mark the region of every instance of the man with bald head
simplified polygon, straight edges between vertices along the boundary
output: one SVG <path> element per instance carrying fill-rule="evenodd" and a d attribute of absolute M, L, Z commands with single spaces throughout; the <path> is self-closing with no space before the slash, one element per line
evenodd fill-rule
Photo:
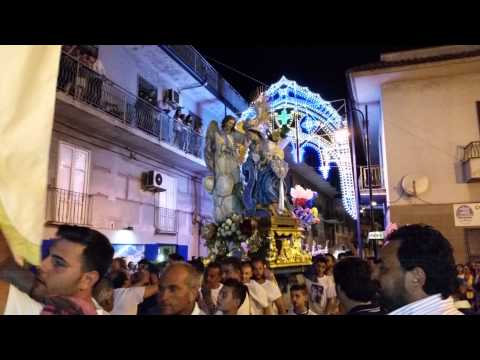
<path fill-rule="evenodd" d="M 195 268 L 191 265 L 187 263 L 176 262 L 170 264 L 164 271 L 159 282 L 159 292 L 157 297 L 158 307 L 158 313 L 162 315 L 206 315 L 200 309 L 196 301 L 200 286 L 200 278 Z"/>

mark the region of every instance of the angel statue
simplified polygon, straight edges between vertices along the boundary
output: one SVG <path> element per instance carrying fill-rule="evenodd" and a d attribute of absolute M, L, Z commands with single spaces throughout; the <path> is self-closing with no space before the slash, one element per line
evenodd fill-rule
<path fill-rule="evenodd" d="M 240 166 L 243 161 L 242 156 L 245 140 L 245 135 L 238 129 L 236 129 L 236 119 L 232 116 L 227 116 L 223 119 L 220 130 L 216 121 L 211 121 L 206 133 L 205 155 L 205 159 L 207 166 L 213 175 L 205 178 L 204 185 L 207 191 L 212 194 L 214 202 L 214 216 L 216 222 L 221 222 L 231 215 L 235 213 L 239 214 L 243 213 L 242 192 L 242 183 L 240 173 Z"/>

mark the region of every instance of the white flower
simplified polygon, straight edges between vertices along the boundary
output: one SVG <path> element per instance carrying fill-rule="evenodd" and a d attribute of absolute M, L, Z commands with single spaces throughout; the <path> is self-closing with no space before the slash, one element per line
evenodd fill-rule
<path fill-rule="evenodd" d="M 231 225 L 232 224 L 232 220 L 231 219 L 227 219 L 226 222 L 227 225 Z"/>

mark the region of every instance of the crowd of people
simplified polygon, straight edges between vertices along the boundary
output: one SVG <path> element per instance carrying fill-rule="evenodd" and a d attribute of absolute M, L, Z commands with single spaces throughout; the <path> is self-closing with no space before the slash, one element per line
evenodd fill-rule
<path fill-rule="evenodd" d="M 57 239 L 39 268 L 31 270 L 17 268 L 13 260 L 0 262 L 0 313 L 8 314 L 163 315 L 425 315 L 452 315 L 473 314 L 478 310 L 474 301 L 479 272 L 469 266 L 456 267 L 450 242 L 437 230 L 425 225 L 411 225 L 402 227 L 390 234 L 377 259 L 369 261 L 350 255 L 337 259 L 330 254 L 314 257 L 310 271 L 290 276 L 288 285 L 283 293 L 274 273 L 262 257 L 241 260 L 234 257 L 221 257 L 205 265 L 202 259 L 186 260 L 178 254 L 171 254 L 166 262 L 155 264 L 144 259 L 137 264 L 113 257 L 113 248 L 105 236 L 92 229 L 67 225 L 59 227 Z M 472 305 L 466 309 L 465 300 Z"/>
<path fill-rule="evenodd" d="M 460 309 L 467 313 L 474 313 L 480 310 L 480 262 L 476 262 L 464 265 L 462 264 L 456 264 L 457 273 L 458 289 L 454 296 L 455 300 L 456 300 Z"/>
<path fill-rule="evenodd" d="M 175 110 L 173 117 L 174 124 L 173 125 L 173 144 L 185 152 L 194 154 L 199 157 L 201 149 L 201 145 L 202 122 L 200 118 L 192 116 L 191 114 L 187 114 L 182 113 L 180 108 Z"/>

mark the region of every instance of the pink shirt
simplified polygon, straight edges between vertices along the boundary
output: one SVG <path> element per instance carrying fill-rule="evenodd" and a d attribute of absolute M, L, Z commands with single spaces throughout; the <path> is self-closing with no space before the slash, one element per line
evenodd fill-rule
<path fill-rule="evenodd" d="M 96 308 L 92 301 L 88 301 L 83 299 L 72 297 L 61 297 L 53 297 L 49 299 L 49 304 L 45 305 L 40 314 L 41 315 L 97 315 Z"/>

